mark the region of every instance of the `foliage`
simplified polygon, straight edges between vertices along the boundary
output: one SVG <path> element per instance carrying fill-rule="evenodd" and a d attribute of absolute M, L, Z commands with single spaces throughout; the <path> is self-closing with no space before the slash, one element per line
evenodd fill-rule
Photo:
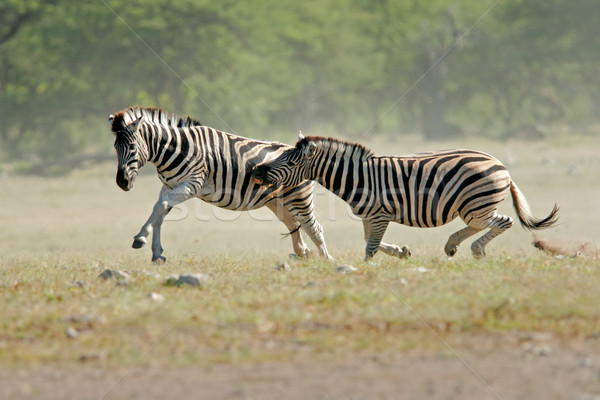
<path fill-rule="evenodd" d="M 104 0 L 94 2 L 5 0 L 0 9 L 0 156 L 4 162 L 20 159 L 39 166 L 57 163 L 86 151 L 108 151 L 111 141 L 106 128 L 106 115 L 130 105 L 161 106 L 178 113 L 188 113 L 217 128 L 255 137 L 286 137 L 298 129 L 323 134 L 360 136 L 366 132 L 396 133 L 426 129 L 430 117 L 436 119 L 443 135 L 450 123 L 491 137 L 521 125 L 574 124 L 591 127 L 598 122 L 597 106 L 600 101 L 599 78 L 594 67 L 600 60 L 600 27 L 593 19 L 600 11 L 600 3 L 589 0 L 507 0 L 502 2 L 466 0 L 380 0 L 278 1 Z"/>

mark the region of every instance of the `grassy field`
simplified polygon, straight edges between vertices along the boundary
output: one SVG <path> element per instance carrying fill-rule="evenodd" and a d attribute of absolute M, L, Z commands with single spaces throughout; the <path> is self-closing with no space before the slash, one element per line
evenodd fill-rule
<path fill-rule="evenodd" d="M 595 249 L 600 239 L 599 139 L 562 137 L 549 143 L 471 141 L 468 147 L 488 151 L 505 162 L 538 217 L 546 215 L 556 201 L 561 207 L 560 226 L 541 234 L 557 242 L 589 243 L 584 257 L 562 258 L 540 252 L 531 246 L 531 235 L 516 225 L 489 245 L 487 260 L 473 260 L 466 244 L 452 261 L 445 258 L 442 248 L 449 234 L 462 226 L 460 220 L 439 229 L 423 230 L 391 225 L 385 241 L 410 246 L 413 254 L 410 260 L 396 260 L 379 253 L 373 263 L 363 263 L 362 224 L 350 215 L 344 203 L 321 190 L 316 194 L 319 214 L 335 264 L 314 260 L 289 260 L 291 241 L 279 238 L 285 227 L 271 218 L 268 211 L 239 214 L 215 209 L 195 200 L 174 211 L 162 232 L 167 264 L 159 266 L 150 263 L 150 249 L 131 250 L 131 240 L 149 214 L 161 186 L 151 170 L 140 176 L 132 193 L 121 192 L 114 183 L 115 165 L 107 164 L 63 178 L 42 178 L 9 176 L 0 177 L 0 253 L 0 364 L 6 366 L 90 362 L 111 366 L 148 365 L 205 365 L 296 360 L 338 360 L 355 355 L 394 354 L 432 349 L 444 351 L 469 346 L 470 337 L 482 334 L 501 339 L 541 332 L 562 341 L 584 340 L 600 345 L 600 263 Z M 457 143 L 424 143 L 409 137 L 401 143 L 377 140 L 364 142 L 380 154 L 398 154 L 439 148 L 466 147 Z M 210 276 L 203 288 L 164 286 L 167 275 L 200 272 Z M 105 268 L 125 271 L 131 276 L 127 285 L 98 277 Z M 336 271 L 337 264 L 352 264 L 359 270 L 346 275 Z M 508 215 L 515 216 L 509 199 L 501 209 Z M 285 271 L 275 269 L 280 262 L 287 262 L 291 268 Z M 161 295 L 158 301 L 149 297 L 151 293 Z"/>

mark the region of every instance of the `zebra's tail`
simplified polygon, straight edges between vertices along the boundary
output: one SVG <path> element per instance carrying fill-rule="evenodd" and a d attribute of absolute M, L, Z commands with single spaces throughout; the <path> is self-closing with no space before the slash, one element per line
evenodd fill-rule
<path fill-rule="evenodd" d="M 559 208 L 556 203 L 553 209 L 547 217 L 542 219 L 535 218 L 532 213 L 524 195 L 519 189 L 515 183 L 511 181 L 510 187 L 513 204 L 518 216 L 520 223 L 521 221 L 522 226 L 529 230 L 537 230 L 547 228 L 551 226 L 557 222 Z"/>

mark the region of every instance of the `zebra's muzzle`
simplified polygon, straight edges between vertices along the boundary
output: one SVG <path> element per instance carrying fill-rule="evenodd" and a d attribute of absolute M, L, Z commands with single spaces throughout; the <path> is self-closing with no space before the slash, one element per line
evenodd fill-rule
<path fill-rule="evenodd" d="M 254 182 L 258 185 L 268 185 L 269 183 L 267 179 L 267 174 L 270 168 L 264 165 L 258 165 L 253 168 L 252 173 L 252 177 Z"/>
<path fill-rule="evenodd" d="M 124 170 L 119 170 L 117 173 L 116 178 L 116 182 L 119 187 L 124 191 L 128 191 L 132 188 L 137 174 L 135 173 L 129 174 Z"/>

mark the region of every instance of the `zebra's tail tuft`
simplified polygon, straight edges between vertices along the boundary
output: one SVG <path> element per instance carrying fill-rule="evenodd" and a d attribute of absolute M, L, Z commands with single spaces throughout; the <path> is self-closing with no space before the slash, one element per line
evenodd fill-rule
<path fill-rule="evenodd" d="M 288 233 L 282 233 L 282 238 L 286 238 L 290 236 L 300 230 L 301 226 L 301 224 L 297 224 L 299 225 Z"/>
<path fill-rule="evenodd" d="M 534 217 L 532 213 L 525 197 L 514 182 L 511 182 L 510 187 L 513 204 L 518 216 L 520 223 L 521 221 L 522 226 L 529 230 L 537 230 L 550 227 L 558 221 L 558 214 L 559 208 L 557 204 L 555 204 L 551 212 L 546 218 L 540 219 Z"/>

